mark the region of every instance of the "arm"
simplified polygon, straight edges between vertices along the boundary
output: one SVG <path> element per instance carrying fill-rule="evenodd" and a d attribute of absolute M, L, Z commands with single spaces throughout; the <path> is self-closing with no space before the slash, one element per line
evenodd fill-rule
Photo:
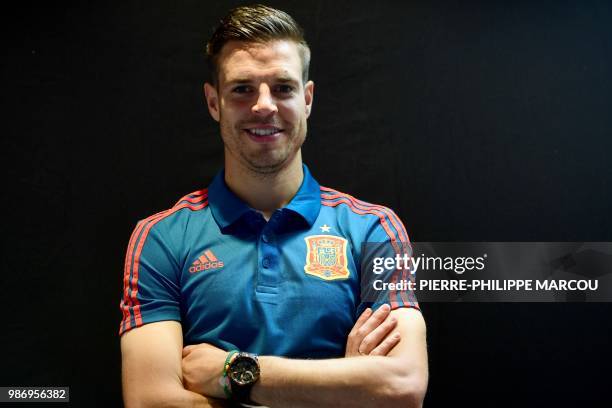
<path fill-rule="evenodd" d="M 332 360 L 306 361 L 266 357 L 261 358 L 261 377 L 252 390 L 252 399 L 262 404 L 272 406 L 348 406 L 389 406 L 418 407 L 422 406 L 428 382 L 428 374 L 425 324 L 420 312 L 412 307 L 418 307 L 412 292 L 398 293 L 392 292 L 364 293 L 364 288 L 372 277 L 372 270 L 367 266 L 370 252 L 359 254 L 363 261 L 361 302 L 371 302 L 375 305 L 385 303 L 395 306 L 410 306 L 410 308 L 399 307 L 392 311 L 389 317 L 397 320 L 397 328 L 384 336 L 383 345 L 399 331 L 399 343 L 388 352 L 376 353 L 376 345 L 381 341 L 373 333 L 361 338 L 362 329 L 352 330 L 347 343 L 347 350 L 358 344 L 358 354 L 367 356 Z M 381 243 L 374 246 L 377 256 L 393 256 L 404 253 L 409 248 L 409 237 L 399 218 L 389 209 L 377 206 L 372 212 L 374 216 L 362 242 Z M 385 275 L 377 276 L 391 283 L 401 277 L 409 277 L 410 269 L 391 270 Z"/>
<path fill-rule="evenodd" d="M 400 332 L 400 342 L 386 355 L 374 355 L 322 360 L 297 360 L 265 356 L 260 356 L 261 378 L 252 389 L 251 398 L 260 404 L 272 407 L 286 406 L 299 407 L 326 406 L 361 407 L 366 405 L 385 406 L 394 402 L 409 407 L 421 407 L 427 385 L 427 358 L 424 322 L 419 310 L 402 308 L 391 312 L 389 317 L 397 319 L 396 328 L 386 339 Z M 222 398 L 223 392 L 218 383 L 218 377 L 227 353 L 209 344 L 187 346 L 183 352 L 183 371 L 187 388 L 196 392 Z M 359 330 L 352 331 L 353 337 L 360 337 Z M 348 340 L 347 347 L 353 348 Z M 375 339 L 373 345 L 379 344 Z"/>
<path fill-rule="evenodd" d="M 199 394 L 184 389 L 182 380 L 181 361 L 183 339 L 180 323 L 175 321 L 161 321 L 130 330 L 122 335 L 121 339 L 123 395 L 125 408 L 156 407 L 218 407 L 222 405 Z"/>
<path fill-rule="evenodd" d="M 428 377 L 425 335 L 425 324 L 419 311 L 403 308 L 392 311 L 391 315 L 397 318 L 397 329 L 401 336 L 400 343 L 386 356 L 372 356 L 325 360 L 292 360 L 274 357 L 260 357 L 261 379 L 252 389 L 252 399 L 261 404 L 273 407 L 278 406 L 325 406 L 361 407 L 365 405 L 382 406 L 396 402 L 409 407 L 421 407 L 426 390 Z"/>
<path fill-rule="evenodd" d="M 126 408 L 161 407 L 218 407 L 219 403 L 184 388 L 181 366 L 183 339 L 180 317 L 180 292 L 176 259 L 169 239 L 170 235 L 162 221 L 164 217 L 154 216 L 138 223 L 130 240 L 126 256 L 123 284 L 124 288 L 121 306 L 123 318 L 120 328 L 122 360 L 122 378 L 124 403 Z"/>

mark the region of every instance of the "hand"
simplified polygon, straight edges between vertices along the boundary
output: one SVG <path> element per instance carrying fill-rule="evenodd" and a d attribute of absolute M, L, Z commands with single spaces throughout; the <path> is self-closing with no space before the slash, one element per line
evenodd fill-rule
<path fill-rule="evenodd" d="M 345 357 L 350 357 L 367 355 L 378 356 L 386 356 L 389 352 L 400 340 L 400 336 L 399 332 L 395 332 L 391 333 L 398 323 L 394 316 L 390 316 L 390 305 L 384 304 L 373 313 L 371 309 L 367 308 L 361 315 L 348 335 L 346 348 Z"/>
<path fill-rule="evenodd" d="M 183 381 L 185 389 L 210 397 L 221 398 L 225 398 L 223 387 L 219 381 L 222 375 L 224 365 L 228 352 L 206 343 L 183 347 L 182 362 Z"/>

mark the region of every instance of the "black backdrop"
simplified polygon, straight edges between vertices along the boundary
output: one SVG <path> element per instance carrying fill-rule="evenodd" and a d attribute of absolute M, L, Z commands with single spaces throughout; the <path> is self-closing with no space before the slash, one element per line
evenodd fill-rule
<path fill-rule="evenodd" d="M 303 157 L 321 183 L 397 210 L 415 241 L 612 241 L 612 171 L 608 157 L 612 149 L 612 63 L 612 8 L 609 2 L 548 1 L 378 2 L 289 1 L 268 3 L 290 12 L 304 27 L 313 52 L 311 75 L 316 84 L 314 109 Z M 123 256 L 134 222 L 172 205 L 179 196 L 206 185 L 222 162 L 222 147 L 215 124 L 208 116 L 200 88 L 207 75 L 202 50 L 212 25 L 236 2 L 100 2 L 25 3 L 17 10 L 4 9 L 2 124 L 4 231 L 2 266 L 2 365 L 0 385 L 70 385 L 72 406 L 121 406 L 118 324 Z M 428 328 L 431 377 L 426 406 L 610 406 L 608 365 L 612 362 L 610 304 L 422 304 Z"/>

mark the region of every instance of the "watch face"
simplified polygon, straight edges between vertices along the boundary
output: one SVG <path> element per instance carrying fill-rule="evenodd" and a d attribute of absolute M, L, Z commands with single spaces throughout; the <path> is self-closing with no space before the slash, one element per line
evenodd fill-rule
<path fill-rule="evenodd" d="M 247 356 L 238 356 L 230 365 L 228 374 L 233 381 L 241 385 L 245 385 L 255 383 L 259 378 L 259 368 L 257 362 L 253 357 Z"/>

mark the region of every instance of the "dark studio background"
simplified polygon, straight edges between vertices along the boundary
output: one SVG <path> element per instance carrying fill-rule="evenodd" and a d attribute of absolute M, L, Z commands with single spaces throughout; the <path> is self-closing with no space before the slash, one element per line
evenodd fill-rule
<path fill-rule="evenodd" d="M 268 2 L 290 13 L 304 26 L 313 54 L 311 77 L 316 82 L 314 107 L 303 157 L 320 183 L 396 209 L 415 241 L 612 241 L 612 168 L 609 163 L 612 131 L 612 5 L 603 2 L 370 2 Z M 20 9 L 4 10 L 3 112 L 4 238 L 2 262 L 2 317 L 0 385 L 70 385 L 72 407 L 121 406 L 119 337 L 121 279 L 125 248 L 136 221 L 172 205 L 182 195 L 206 185 L 222 163 L 222 146 L 216 125 L 208 116 L 200 90 L 207 73 L 202 48 L 217 20 L 236 2 L 103 2 L 21 3 Z M 608 406 L 612 331 L 611 304 L 526 304 L 437 304 L 422 304 L 428 326 L 430 384 L 425 406 Z"/>

